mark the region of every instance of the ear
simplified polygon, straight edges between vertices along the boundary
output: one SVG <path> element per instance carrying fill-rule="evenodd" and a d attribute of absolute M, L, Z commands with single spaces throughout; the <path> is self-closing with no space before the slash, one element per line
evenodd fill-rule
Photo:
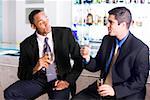
<path fill-rule="evenodd" d="M 33 24 L 31 24 L 31 28 L 36 29 L 36 26 Z"/>
<path fill-rule="evenodd" d="M 126 22 L 122 22 L 121 25 L 124 27 L 126 27 Z"/>

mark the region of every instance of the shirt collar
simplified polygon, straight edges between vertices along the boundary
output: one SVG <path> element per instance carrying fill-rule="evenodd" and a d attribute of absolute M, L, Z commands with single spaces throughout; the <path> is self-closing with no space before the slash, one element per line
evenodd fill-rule
<path fill-rule="evenodd" d="M 45 36 L 43 36 L 36 32 L 37 37 L 39 40 L 44 42 L 45 37 L 48 37 L 49 40 L 52 40 L 52 32 L 50 32 Z"/>
<path fill-rule="evenodd" d="M 115 37 L 116 45 L 117 43 L 120 48 L 124 42 L 125 42 L 129 34 L 129 32 L 123 39 L 119 41 L 117 38 L 116 39 Z"/>

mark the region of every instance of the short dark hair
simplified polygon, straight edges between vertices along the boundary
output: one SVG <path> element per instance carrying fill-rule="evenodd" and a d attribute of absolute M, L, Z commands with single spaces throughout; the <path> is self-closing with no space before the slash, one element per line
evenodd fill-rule
<path fill-rule="evenodd" d="M 42 12 L 42 10 L 33 10 L 29 15 L 28 19 L 29 19 L 30 24 L 34 24 L 34 16 L 40 12 Z"/>
<path fill-rule="evenodd" d="M 110 16 L 111 15 L 115 15 L 115 19 L 118 21 L 118 25 L 119 24 L 123 22 L 126 22 L 127 26 L 127 28 L 129 28 L 132 20 L 132 16 L 130 10 L 125 7 L 117 7 L 112 9 L 108 12 Z"/>
<path fill-rule="evenodd" d="M 92 17 L 94 16 L 90 13 L 89 12 L 87 16 L 92 16 Z"/>

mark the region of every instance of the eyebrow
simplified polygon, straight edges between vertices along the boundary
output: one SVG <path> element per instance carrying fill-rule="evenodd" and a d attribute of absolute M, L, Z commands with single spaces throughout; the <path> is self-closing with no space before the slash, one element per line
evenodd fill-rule
<path fill-rule="evenodd" d="M 44 19 L 48 19 L 48 16 L 44 16 Z M 41 18 L 40 20 L 36 21 L 38 22 L 43 21 Z"/>
<path fill-rule="evenodd" d="M 109 24 L 110 23 L 113 23 L 113 21 L 108 19 Z"/>
<path fill-rule="evenodd" d="M 41 19 L 38 21 L 36 22 L 38 23 L 42 21 L 45 21 Z M 47 15 L 45 18 L 48 19 Z"/>
<path fill-rule="evenodd" d="M 38 20 L 37 23 L 41 22 L 43 20 Z"/>

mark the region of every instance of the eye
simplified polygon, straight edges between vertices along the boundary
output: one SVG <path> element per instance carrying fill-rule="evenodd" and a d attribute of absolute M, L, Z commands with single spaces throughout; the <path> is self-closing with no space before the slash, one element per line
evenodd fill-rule
<path fill-rule="evenodd" d="M 42 25 L 44 23 L 41 21 L 37 24 Z"/>
<path fill-rule="evenodd" d="M 110 20 L 107 21 L 111 24 L 114 23 Z"/>
<path fill-rule="evenodd" d="M 49 21 L 48 17 L 45 22 L 48 23 Z"/>

